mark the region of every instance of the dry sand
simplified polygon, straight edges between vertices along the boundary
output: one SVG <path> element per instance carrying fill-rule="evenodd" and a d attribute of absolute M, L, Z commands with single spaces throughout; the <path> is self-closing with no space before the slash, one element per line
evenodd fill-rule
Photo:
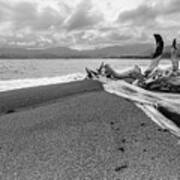
<path fill-rule="evenodd" d="M 80 180 L 146 180 L 171 179 L 173 180 L 180 179 L 180 146 L 177 145 L 177 139 L 168 132 L 162 130 L 148 118 L 146 117 L 144 113 L 133 104 L 119 97 L 103 92 L 100 84 L 96 82 L 88 81 L 72 83 L 64 85 L 56 85 L 13 91 L 0 94 L 0 108 L 1 112 L 0 121 L 0 179 L 5 180 L 30 180 Z"/>

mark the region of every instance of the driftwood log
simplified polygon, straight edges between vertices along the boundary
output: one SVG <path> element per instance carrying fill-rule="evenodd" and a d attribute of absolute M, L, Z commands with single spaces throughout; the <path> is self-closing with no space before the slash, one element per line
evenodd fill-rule
<path fill-rule="evenodd" d="M 176 39 L 173 40 L 171 48 L 171 58 L 170 58 L 172 65 L 170 68 L 162 69 L 158 67 L 163 52 L 164 44 L 163 40 L 161 36 L 156 34 L 154 36 L 156 40 L 157 47 L 154 55 L 150 65 L 145 72 L 145 77 L 141 80 L 139 80 L 138 85 L 146 89 L 151 90 L 159 91 L 172 92 L 180 92 L 180 78 L 179 63 L 177 57 L 177 46 Z"/>
<path fill-rule="evenodd" d="M 122 79 L 148 90 L 155 91 L 171 92 L 176 93 L 180 92 L 180 76 L 179 63 L 177 57 L 177 46 L 176 39 L 173 40 L 171 48 L 171 56 L 170 60 L 172 65 L 170 68 L 163 69 L 159 67 L 158 66 L 162 58 L 161 59 L 163 52 L 164 46 L 164 42 L 160 34 L 154 34 L 154 37 L 156 41 L 156 49 L 154 55 L 152 56 L 152 60 L 145 72 L 142 72 L 141 68 L 137 65 L 135 66 L 131 69 L 125 72 L 121 73 L 117 72 L 111 68 L 112 67 L 108 64 L 101 64 L 100 68 L 95 71 L 86 68 L 86 71 L 88 75 L 88 78 L 92 78 L 93 76 L 104 75 L 108 78 L 110 78 L 116 80 Z"/>
<path fill-rule="evenodd" d="M 180 138 L 180 116 L 179 109 L 180 111 L 179 102 L 179 98 L 180 98 L 178 94 L 168 94 L 171 93 L 180 93 L 180 76 L 179 63 L 177 57 L 177 50 L 176 39 L 173 40 L 171 48 L 171 56 L 170 60 L 172 64 L 170 68 L 163 69 L 158 66 L 161 59 L 164 47 L 164 43 L 162 37 L 158 34 L 154 35 L 156 42 L 156 49 L 151 62 L 147 69 L 143 73 L 140 67 L 136 65 L 131 69 L 125 72 L 121 73 L 115 71 L 110 65 L 102 63 L 100 67 L 94 71 L 86 68 L 87 78 L 98 80 L 103 83 L 105 83 L 106 91 L 112 93 L 119 95 L 134 102 L 147 114 L 151 115 L 151 119 L 155 122 L 162 128 L 169 131 L 179 138 Z M 111 78 L 110 82 L 102 80 L 105 75 L 106 79 Z M 120 81 L 116 83 L 114 81 L 122 79 L 127 82 Z M 167 93 L 158 93 L 160 92 L 169 92 Z M 142 89 L 150 90 L 150 91 L 146 91 Z M 151 91 L 157 91 L 159 92 L 149 92 Z M 111 83 L 114 83 L 113 86 Z M 106 85 L 109 84 L 109 86 Z"/>

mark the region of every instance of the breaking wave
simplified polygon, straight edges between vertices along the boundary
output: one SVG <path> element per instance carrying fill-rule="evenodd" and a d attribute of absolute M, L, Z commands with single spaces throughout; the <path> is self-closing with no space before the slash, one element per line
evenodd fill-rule
<path fill-rule="evenodd" d="M 5 80 L 1 80 L 0 83 L 0 92 L 13 90 L 25 88 L 40 86 L 50 85 L 50 84 L 67 83 L 69 82 L 81 80 L 85 78 L 85 74 L 81 73 L 73 73 L 75 74 L 70 74 L 62 76 L 51 77 L 35 78 L 21 79 Z"/>

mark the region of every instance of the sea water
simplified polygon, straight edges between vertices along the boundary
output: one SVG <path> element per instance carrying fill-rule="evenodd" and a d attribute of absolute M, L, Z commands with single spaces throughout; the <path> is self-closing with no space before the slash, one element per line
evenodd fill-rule
<path fill-rule="evenodd" d="M 122 71 L 129 68 L 133 67 L 134 65 L 138 65 L 144 69 L 149 65 L 150 61 L 146 59 L 139 59 L 141 60 L 135 59 L 0 59 L 0 91 L 4 91 L 22 88 L 45 85 L 53 84 L 62 83 L 84 79 L 86 75 L 85 72 L 85 67 L 90 67 L 88 68 L 94 69 L 100 66 L 101 62 L 108 63 L 117 71 Z M 164 64 L 169 64 L 169 61 L 165 60 L 161 62 Z"/>

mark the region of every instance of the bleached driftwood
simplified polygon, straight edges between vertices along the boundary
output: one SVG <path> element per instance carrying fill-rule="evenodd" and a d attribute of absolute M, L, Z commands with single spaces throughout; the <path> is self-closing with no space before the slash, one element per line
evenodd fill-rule
<path fill-rule="evenodd" d="M 86 68 L 87 76 L 88 78 L 98 80 L 103 83 L 106 91 L 123 97 L 132 101 L 139 107 L 148 115 L 150 116 L 152 120 L 160 126 L 160 127 L 169 131 L 179 138 L 180 138 L 180 105 L 179 98 L 180 100 L 180 95 L 176 94 L 170 94 L 173 92 L 180 93 L 180 75 L 178 59 L 176 58 L 177 54 L 176 40 L 174 38 L 171 48 L 171 59 L 172 66 L 166 69 L 162 69 L 158 67 L 163 52 L 164 44 L 163 40 L 161 36 L 157 34 L 154 35 L 156 42 L 156 50 L 152 58 L 152 60 L 149 66 L 143 73 L 138 65 L 129 70 L 122 73 L 119 73 L 112 69 L 110 65 L 102 63 L 99 69 L 97 69 L 94 71 Z M 115 82 L 118 80 L 124 80 L 127 82 L 121 81 Z M 102 77 L 106 77 L 104 81 Z M 131 79 L 131 81 L 127 81 L 127 79 Z M 151 92 L 153 91 L 160 91 L 158 92 Z M 168 93 L 161 93 L 163 92 L 170 92 Z"/>
<path fill-rule="evenodd" d="M 140 86 L 146 89 L 159 91 L 174 92 L 180 92 L 180 78 L 179 63 L 177 57 L 177 50 L 176 39 L 174 39 L 171 48 L 171 59 L 172 67 L 165 69 L 160 69 L 158 66 L 159 63 L 161 59 L 160 56 L 153 60 L 147 70 L 148 71 L 145 71 L 146 76 L 143 81 L 139 81 L 139 86 Z M 160 38 L 161 44 L 163 44 L 163 42 L 162 38 Z"/>
<path fill-rule="evenodd" d="M 173 92 L 180 92 L 180 76 L 179 65 L 177 57 L 177 50 L 176 39 L 174 39 L 171 48 L 171 59 L 172 67 L 166 69 L 162 69 L 158 66 L 161 59 L 164 47 L 164 43 L 162 37 L 158 34 L 154 34 L 154 35 L 156 42 L 156 49 L 151 62 L 147 69 L 143 73 L 140 67 L 136 65 L 131 69 L 122 73 L 117 72 L 111 68 L 112 67 L 108 64 L 102 64 L 98 70 L 94 71 L 90 70 L 87 68 L 86 70 L 90 79 L 93 75 L 98 76 L 98 74 L 103 74 L 107 77 L 116 80 L 122 79 L 125 80 L 129 79 L 127 81 L 133 83 L 145 89 L 156 91 Z"/>

